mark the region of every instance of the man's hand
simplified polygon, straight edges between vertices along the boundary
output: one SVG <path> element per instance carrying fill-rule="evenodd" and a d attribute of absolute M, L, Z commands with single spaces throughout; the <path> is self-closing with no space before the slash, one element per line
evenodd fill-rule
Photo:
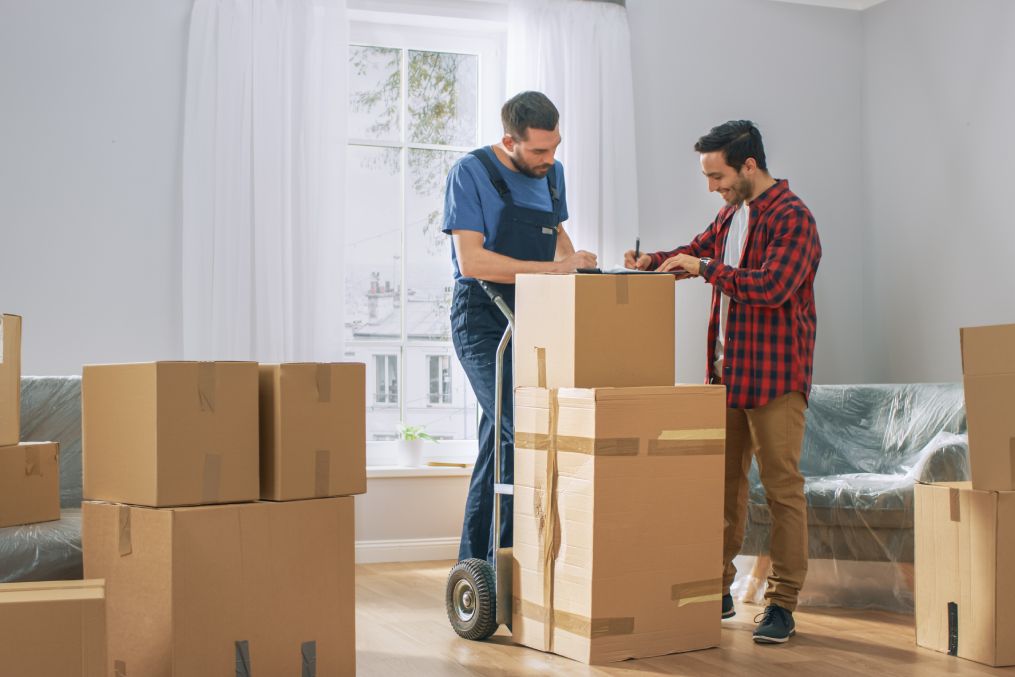
<path fill-rule="evenodd" d="M 651 263 L 651 257 L 647 254 L 641 254 L 636 261 L 633 254 L 635 254 L 634 250 L 629 250 L 625 252 L 624 259 L 624 265 L 626 269 L 648 270 Z"/>
<path fill-rule="evenodd" d="M 684 274 L 693 277 L 698 275 L 700 261 L 699 258 L 683 254 L 679 254 L 664 261 L 656 270 L 663 272 L 672 272 Z"/>
<path fill-rule="evenodd" d="M 597 268 L 597 259 L 596 255 L 587 251 L 582 250 L 574 253 L 557 262 L 558 268 L 556 272 L 563 273 L 573 273 L 578 269 L 593 268 Z"/>

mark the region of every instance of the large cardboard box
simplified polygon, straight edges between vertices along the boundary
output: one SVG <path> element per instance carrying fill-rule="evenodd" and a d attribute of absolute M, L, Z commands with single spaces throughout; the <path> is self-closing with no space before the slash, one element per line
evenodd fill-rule
<path fill-rule="evenodd" d="M 260 401 L 261 499 L 286 500 L 359 494 L 366 492 L 365 364 L 360 363 L 335 363 L 329 364 L 292 363 L 260 366 Z"/>
<path fill-rule="evenodd" d="M 519 275 L 516 280 L 514 354 L 514 386 L 519 387 L 577 387 L 672 386 L 674 382 L 675 347 L 674 338 L 674 278 L 670 275 Z"/>
<path fill-rule="evenodd" d="M 917 484 L 915 491 L 915 602 L 917 643 L 922 646 L 993 666 L 1015 665 L 1015 568 L 1015 541 L 1010 536 L 1015 530 L 1015 492 L 975 491 L 968 482 L 932 484 Z"/>
<path fill-rule="evenodd" d="M 31 442 L 10 446 L 0 447 L 0 527 L 29 524 L 60 519 L 59 443 L 53 442 Z"/>
<path fill-rule="evenodd" d="M 545 390 L 524 387 L 515 391 L 513 639 L 525 645 L 588 663 L 603 663 L 713 647 L 720 641 L 725 421 L 725 389 L 721 386 L 660 387 Z"/>
<path fill-rule="evenodd" d="M 967 328 L 960 329 L 972 486 L 977 489 L 1005 491 L 1015 490 L 1015 324 Z"/>
<path fill-rule="evenodd" d="M 221 677 L 225 675 L 351 675 L 355 673 L 353 497 L 162 509 L 84 502 L 82 534 L 85 576 L 106 578 L 109 627 L 109 674 L 151 677 Z"/>
<path fill-rule="evenodd" d="M 3 314 L 0 318 L 0 446 L 14 445 L 20 441 L 20 390 L 21 368 L 21 317 L 13 315 Z"/>
<path fill-rule="evenodd" d="M 104 582 L 92 580 L 20 583 L 0 584 L 0 674 L 22 677 L 106 677 L 106 630 Z"/>
<path fill-rule="evenodd" d="M 83 459 L 83 488 L 84 498 L 157 507 L 253 501 L 259 499 L 258 398 L 258 370 L 255 362 L 160 362 L 139 364 L 84 366 L 82 388 Z"/>

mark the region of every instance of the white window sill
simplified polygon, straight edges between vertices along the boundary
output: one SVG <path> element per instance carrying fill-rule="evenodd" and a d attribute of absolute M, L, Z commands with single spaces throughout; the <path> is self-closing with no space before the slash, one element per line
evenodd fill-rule
<path fill-rule="evenodd" d="M 464 467 L 434 466 L 411 467 L 393 466 L 368 466 L 366 470 L 368 479 L 416 477 L 447 477 L 470 476 L 472 472 L 472 466 Z"/>

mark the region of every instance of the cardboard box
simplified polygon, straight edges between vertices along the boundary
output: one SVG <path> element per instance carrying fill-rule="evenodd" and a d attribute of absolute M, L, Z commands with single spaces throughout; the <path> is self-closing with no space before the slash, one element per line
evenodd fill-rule
<path fill-rule="evenodd" d="M 53 442 L 32 442 L 10 446 L 0 447 L 0 527 L 37 523 L 60 519 L 59 443 Z"/>
<path fill-rule="evenodd" d="M 84 498 L 157 507 L 253 501 L 259 498 L 258 403 L 258 370 L 255 362 L 160 362 L 140 364 L 84 366 L 82 386 L 83 464 L 83 488 Z"/>
<path fill-rule="evenodd" d="M 5 675 L 30 677 L 106 677 L 106 629 L 104 583 L 100 580 L 18 583 L 0 584 L 0 672 Z"/>
<path fill-rule="evenodd" d="M 1015 490 L 1015 324 L 966 328 L 960 330 L 970 461 L 973 487 L 977 489 L 1005 491 Z"/>
<path fill-rule="evenodd" d="M 21 316 L 2 314 L 0 318 L 0 446 L 16 445 L 20 440 L 20 391 L 21 369 Z"/>
<path fill-rule="evenodd" d="M 669 275 L 519 275 L 516 279 L 514 354 L 514 386 L 519 387 L 587 387 L 672 386 L 674 382 L 675 347 L 674 304 L 674 278 Z"/>
<path fill-rule="evenodd" d="M 975 491 L 969 482 L 917 484 L 915 490 L 915 603 L 917 643 L 921 646 L 993 666 L 1015 665 L 1015 644 L 1010 640 L 1015 634 L 1015 542 L 1009 536 L 1015 529 L 1015 492 Z"/>
<path fill-rule="evenodd" d="M 366 492 L 365 364 L 360 363 L 336 363 L 328 364 L 293 363 L 260 366 L 260 401 L 261 499 L 286 500 L 359 494 Z"/>
<path fill-rule="evenodd" d="M 521 387 L 515 393 L 513 641 L 587 663 L 604 663 L 718 646 L 720 639 L 724 458 L 726 403 L 723 386 L 660 387 L 545 390 Z"/>
<path fill-rule="evenodd" d="M 237 666 L 249 666 L 251 675 L 353 675 L 355 671 L 353 497 L 162 509 L 84 502 L 82 534 L 85 576 L 107 579 L 109 654 L 108 674 L 153 677 L 218 677 L 240 673 Z"/>

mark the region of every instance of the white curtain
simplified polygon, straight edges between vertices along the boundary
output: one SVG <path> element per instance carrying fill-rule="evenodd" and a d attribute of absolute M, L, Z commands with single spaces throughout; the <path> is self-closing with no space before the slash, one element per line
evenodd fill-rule
<path fill-rule="evenodd" d="M 555 103 L 561 114 L 560 128 L 563 139 L 558 157 L 564 163 L 569 219 L 565 226 L 577 248 L 597 252 L 601 265 L 621 264 L 624 250 L 634 248 L 638 221 L 638 209 L 632 73 L 629 30 L 625 6 L 612 2 L 592 0 L 510 0 L 507 75 L 508 97 L 524 90 L 541 90 Z"/>
<path fill-rule="evenodd" d="M 348 30 L 344 0 L 195 0 L 191 17 L 187 70 L 182 173 L 182 288 L 184 355 L 189 359 L 251 359 L 261 361 L 327 361 L 341 359 L 343 234 Z"/>

